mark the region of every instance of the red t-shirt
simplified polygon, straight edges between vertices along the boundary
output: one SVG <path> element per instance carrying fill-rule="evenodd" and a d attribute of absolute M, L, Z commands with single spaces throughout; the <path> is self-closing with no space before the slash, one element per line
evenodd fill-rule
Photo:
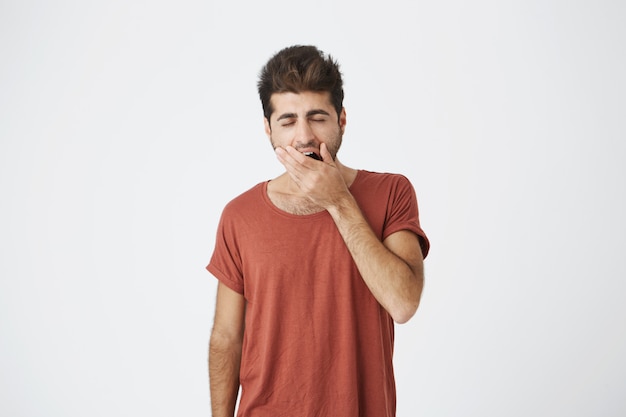
<path fill-rule="evenodd" d="M 239 417 L 318 417 L 322 416 L 361 417 L 395 417 L 395 385 L 392 360 L 394 339 L 393 320 L 374 298 L 364 282 L 329 213 L 325 211 L 310 215 L 293 215 L 278 209 L 267 197 L 267 181 L 257 185 L 233 200 L 225 207 L 218 228 L 215 249 L 207 269 L 224 284 L 245 297 L 247 305 L 240 377 L 242 391 L 238 411 Z M 423 255 L 428 255 L 429 243 L 419 224 L 417 202 L 413 188 L 406 177 L 395 174 L 381 174 L 360 170 L 350 189 L 368 222 L 381 241 L 394 232 L 410 229 L 420 237 Z"/>

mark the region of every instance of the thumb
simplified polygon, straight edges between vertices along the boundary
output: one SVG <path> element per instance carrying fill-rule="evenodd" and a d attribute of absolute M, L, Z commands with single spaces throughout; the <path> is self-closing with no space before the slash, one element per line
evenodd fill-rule
<path fill-rule="evenodd" d="M 328 150 L 327 146 L 325 143 L 321 143 L 320 148 L 320 153 L 322 158 L 324 162 L 331 163 L 333 160 L 332 156 Z"/>

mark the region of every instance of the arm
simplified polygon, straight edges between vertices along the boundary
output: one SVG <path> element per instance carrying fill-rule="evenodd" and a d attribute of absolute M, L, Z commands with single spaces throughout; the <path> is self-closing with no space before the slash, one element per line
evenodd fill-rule
<path fill-rule="evenodd" d="M 424 282 L 423 269 L 423 258 L 418 237 L 412 232 L 404 230 L 391 234 L 381 244 L 362 214 L 355 200 L 351 195 L 347 195 L 344 199 L 328 209 L 366 284 L 376 299 L 387 311 L 397 323 L 405 323 L 414 315 L 419 305 Z"/>
<path fill-rule="evenodd" d="M 212 417 L 233 417 L 239 388 L 239 373 L 241 358 L 245 310 L 245 300 L 242 296 L 219 282 L 218 287 L 214 323 L 210 339 L 209 354 L 209 372 L 211 401 Z"/>
<path fill-rule="evenodd" d="M 349 190 L 341 171 L 346 169 L 337 160 L 333 161 L 325 146 L 322 142 L 320 149 L 323 158 L 325 162 L 316 161 L 301 154 L 291 147 L 276 150 L 277 156 L 293 180 L 309 199 L 330 213 L 366 284 L 376 299 L 397 323 L 403 323 L 409 320 L 415 313 L 418 307 L 423 287 L 423 256 L 417 235 L 409 231 L 399 231 L 389 236 L 381 243 L 367 222 Z"/>

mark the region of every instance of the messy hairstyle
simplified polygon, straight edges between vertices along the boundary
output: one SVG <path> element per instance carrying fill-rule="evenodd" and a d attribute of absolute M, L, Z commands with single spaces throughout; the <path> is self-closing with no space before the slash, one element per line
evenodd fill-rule
<path fill-rule="evenodd" d="M 273 109 L 270 102 L 272 94 L 288 92 L 297 93 L 308 91 L 323 92 L 329 92 L 331 101 L 339 117 L 342 109 L 344 94 L 342 77 L 338 63 L 314 46 L 306 46 L 296 45 L 282 49 L 271 58 L 261 70 L 257 86 L 263 109 L 264 116 L 269 122 Z"/>

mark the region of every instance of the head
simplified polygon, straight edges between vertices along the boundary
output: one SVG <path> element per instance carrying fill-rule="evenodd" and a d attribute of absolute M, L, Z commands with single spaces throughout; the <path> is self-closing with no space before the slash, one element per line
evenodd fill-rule
<path fill-rule="evenodd" d="M 341 143 L 346 121 L 345 112 L 343 108 L 343 83 L 338 64 L 314 46 L 290 46 L 275 54 L 262 69 L 258 83 L 258 89 L 265 118 L 265 129 L 273 147 L 291 145 L 302 151 L 313 151 L 319 155 L 320 143 L 325 142 L 334 160 Z"/>
<path fill-rule="evenodd" d="M 271 99 L 273 94 L 286 92 L 299 93 L 307 91 L 316 92 L 328 92 L 333 106 L 339 119 L 343 106 L 344 91 L 342 78 L 338 63 L 314 46 L 303 46 L 298 45 L 285 48 L 274 55 L 261 70 L 258 83 L 258 90 L 262 105 L 265 118 L 270 122 L 270 117 L 274 110 L 272 106 Z"/>

